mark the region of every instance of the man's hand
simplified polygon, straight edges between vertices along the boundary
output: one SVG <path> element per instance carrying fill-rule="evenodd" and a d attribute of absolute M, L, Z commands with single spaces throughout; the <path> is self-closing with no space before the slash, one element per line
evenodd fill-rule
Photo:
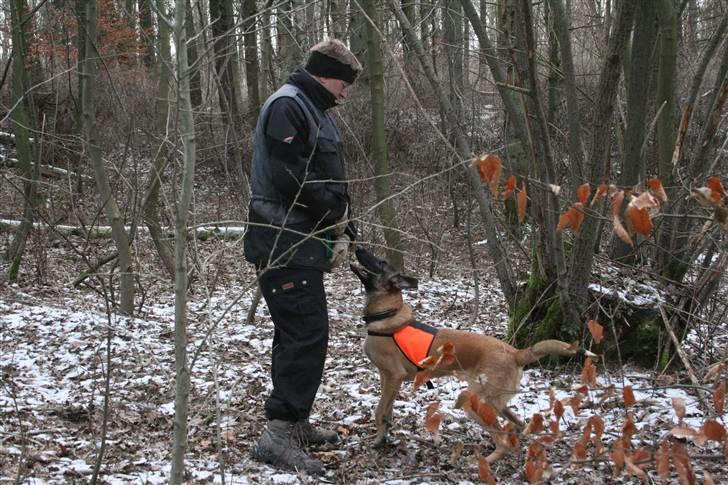
<path fill-rule="evenodd" d="M 347 235 L 342 235 L 333 243 L 332 254 L 330 261 L 332 270 L 338 268 L 348 260 L 349 249 L 351 244 L 351 238 Z"/>
<path fill-rule="evenodd" d="M 348 216 L 349 218 L 349 207 L 347 203 L 343 214 L 335 224 L 334 224 L 332 232 L 338 240 L 344 233 L 347 227 L 349 221 Z"/>

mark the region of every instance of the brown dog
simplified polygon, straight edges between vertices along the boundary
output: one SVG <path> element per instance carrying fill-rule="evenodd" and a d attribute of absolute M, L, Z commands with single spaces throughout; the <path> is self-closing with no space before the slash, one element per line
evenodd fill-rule
<path fill-rule="evenodd" d="M 351 264 L 351 269 L 360 279 L 366 290 L 365 319 L 368 335 L 365 341 L 365 351 L 380 373 L 382 395 L 375 412 L 376 428 L 375 446 L 383 446 L 391 423 L 393 402 L 403 382 L 414 378 L 419 369 L 417 365 L 423 358 L 434 355 L 447 343 L 452 344 L 453 362 L 439 365 L 432 373 L 432 377 L 457 374 L 465 377 L 470 391 L 492 406 L 495 411 L 521 427 L 521 422 L 515 414 L 507 408 L 508 401 L 518 392 L 524 366 L 534 362 L 547 355 L 570 356 L 595 354 L 558 340 L 545 340 L 525 349 L 519 350 L 495 338 L 470 332 L 445 328 L 437 329 L 416 322 L 411 307 L 403 303 L 402 289 L 417 289 L 417 279 L 402 274 L 387 262 L 360 248 L 355 253 L 361 266 Z M 509 449 L 502 439 L 495 439 L 497 449 L 486 458 L 490 464 L 501 458 Z M 421 340 L 420 350 L 413 341 Z M 494 430 L 484 425 L 492 434 Z"/>

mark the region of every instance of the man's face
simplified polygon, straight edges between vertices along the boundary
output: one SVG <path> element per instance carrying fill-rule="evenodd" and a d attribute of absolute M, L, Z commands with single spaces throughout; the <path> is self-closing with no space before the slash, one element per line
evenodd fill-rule
<path fill-rule="evenodd" d="M 338 102 L 342 102 L 348 95 L 348 89 L 351 85 L 345 81 L 339 79 L 320 77 L 318 78 L 321 83 L 335 98 Z"/>

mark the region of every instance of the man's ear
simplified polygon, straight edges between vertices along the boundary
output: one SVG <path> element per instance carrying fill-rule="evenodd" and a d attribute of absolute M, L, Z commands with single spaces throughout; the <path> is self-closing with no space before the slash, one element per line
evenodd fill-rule
<path fill-rule="evenodd" d="M 390 283 L 395 287 L 401 290 L 410 289 L 418 289 L 418 281 L 416 278 L 400 274 L 396 274 L 390 278 Z"/>

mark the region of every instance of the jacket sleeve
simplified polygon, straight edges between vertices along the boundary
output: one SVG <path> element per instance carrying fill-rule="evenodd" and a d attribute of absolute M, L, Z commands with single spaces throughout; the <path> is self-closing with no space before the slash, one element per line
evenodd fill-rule
<path fill-rule="evenodd" d="M 339 220 L 343 215 L 348 203 L 344 181 L 333 181 L 325 174 L 319 172 L 313 159 L 315 155 L 307 144 L 308 136 L 305 116 L 295 101 L 289 98 L 282 98 L 271 104 L 266 129 L 266 135 L 269 148 L 272 179 L 274 186 L 288 204 L 295 204 L 313 219 L 326 225 L 332 224 Z"/>

